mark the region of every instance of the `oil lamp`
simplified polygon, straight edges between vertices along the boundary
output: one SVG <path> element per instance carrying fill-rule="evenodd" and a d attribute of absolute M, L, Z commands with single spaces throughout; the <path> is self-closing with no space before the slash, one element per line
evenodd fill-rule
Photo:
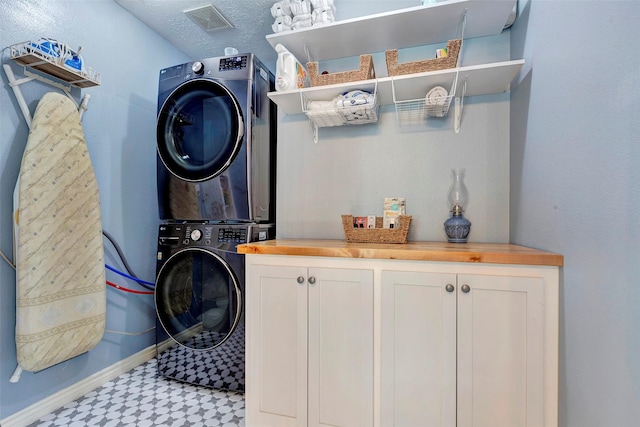
<path fill-rule="evenodd" d="M 445 221 L 444 226 L 449 242 L 454 243 L 466 243 L 469 232 L 470 232 L 471 222 L 464 217 L 463 213 L 468 202 L 468 192 L 464 183 L 465 169 L 452 169 L 452 182 L 449 191 L 448 199 L 451 213 L 451 217 Z"/>

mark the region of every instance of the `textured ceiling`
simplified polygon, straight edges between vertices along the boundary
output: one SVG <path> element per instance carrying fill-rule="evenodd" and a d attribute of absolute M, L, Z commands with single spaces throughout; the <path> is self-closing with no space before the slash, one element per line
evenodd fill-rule
<path fill-rule="evenodd" d="M 271 26 L 274 20 L 269 10 L 276 0 L 113 0 L 194 60 L 208 57 L 223 56 L 225 47 L 235 47 L 240 53 L 251 52 L 257 55 L 271 70 L 275 72 L 276 53 L 264 37 L 273 33 Z M 421 4 L 421 0 L 334 0 L 336 11 L 336 20 L 340 20 L 414 6 Z M 209 4 L 213 5 L 235 28 L 207 32 L 194 23 L 183 11 L 200 7 Z"/>

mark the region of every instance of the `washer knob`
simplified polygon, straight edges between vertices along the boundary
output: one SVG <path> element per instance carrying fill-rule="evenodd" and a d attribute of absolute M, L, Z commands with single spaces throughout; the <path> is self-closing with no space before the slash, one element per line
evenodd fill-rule
<path fill-rule="evenodd" d="M 203 74 L 204 72 L 204 66 L 201 61 L 200 63 L 198 60 L 198 62 L 194 62 L 192 66 L 192 71 L 197 75 Z"/>
<path fill-rule="evenodd" d="M 198 241 L 202 238 L 202 234 L 201 230 L 197 229 L 193 229 L 190 235 L 190 236 L 193 241 Z"/>

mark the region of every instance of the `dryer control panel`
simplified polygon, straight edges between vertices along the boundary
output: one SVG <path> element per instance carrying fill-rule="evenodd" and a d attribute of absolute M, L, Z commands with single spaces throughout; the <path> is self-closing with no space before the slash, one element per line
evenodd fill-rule
<path fill-rule="evenodd" d="M 219 65 L 219 71 L 239 70 L 247 68 L 248 60 L 248 55 L 242 55 L 238 56 L 220 58 Z"/>

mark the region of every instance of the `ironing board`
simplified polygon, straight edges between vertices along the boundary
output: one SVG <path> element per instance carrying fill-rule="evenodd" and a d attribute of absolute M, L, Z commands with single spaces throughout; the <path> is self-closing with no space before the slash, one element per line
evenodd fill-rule
<path fill-rule="evenodd" d="M 64 95 L 51 92 L 44 95 L 36 108 L 21 165 L 18 188 L 16 188 L 17 208 L 14 219 L 17 244 L 16 329 L 17 360 L 20 368 L 30 371 L 39 371 L 91 350 L 100 342 L 104 333 L 106 317 L 106 294 L 104 260 L 98 186 L 87 149 L 78 111 L 74 103 Z"/>

